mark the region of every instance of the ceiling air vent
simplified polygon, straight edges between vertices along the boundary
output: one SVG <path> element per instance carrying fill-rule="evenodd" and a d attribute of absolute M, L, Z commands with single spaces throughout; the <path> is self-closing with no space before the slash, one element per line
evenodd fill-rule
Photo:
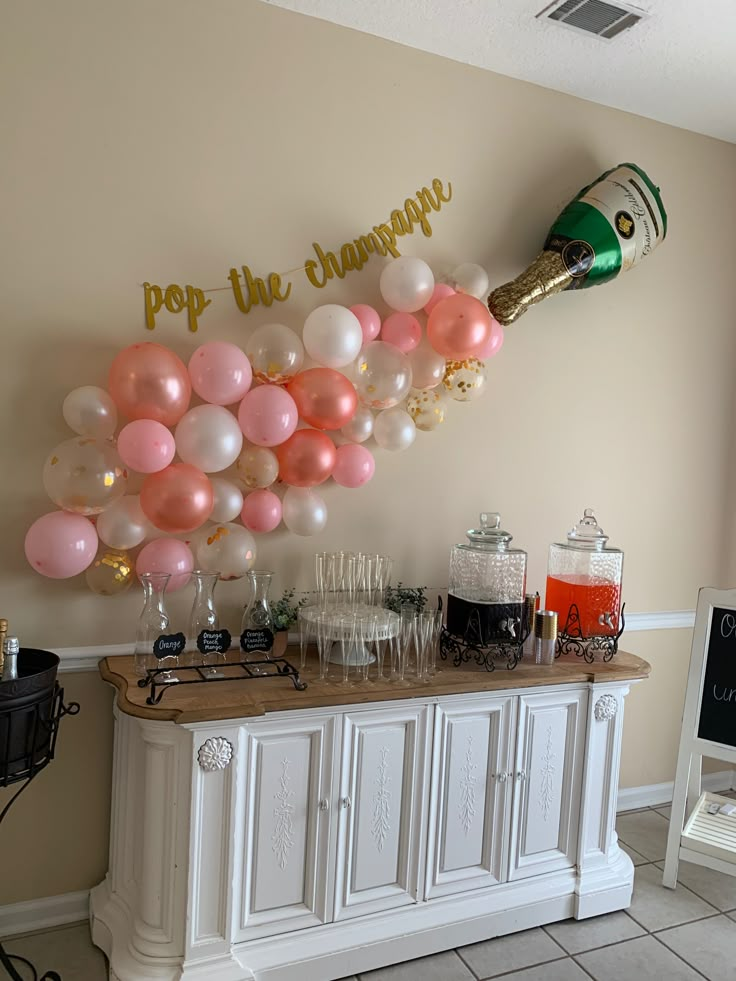
<path fill-rule="evenodd" d="M 646 16 L 646 12 L 640 9 L 619 3 L 610 3 L 603 0 L 558 0 L 543 9 L 537 16 L 552 20 L 571 28 L 609 40 L 617 36 L 637 23 Z"/>

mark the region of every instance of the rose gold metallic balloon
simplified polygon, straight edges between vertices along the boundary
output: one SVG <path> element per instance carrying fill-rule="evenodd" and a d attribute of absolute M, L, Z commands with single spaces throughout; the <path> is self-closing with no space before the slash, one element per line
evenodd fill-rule
<path fill-rule="evenodd" d="M 144 514 L 155 527 L 170 534 L 177 534 L 192 531 L 201 526 L 209 518 L 214 502 L 213 488 L 207 476 L 192 464 L 177 463 L 147 477 L 141 487 L 140 502 Z"/>
<path fill-rule="evenodd" d="M 286 387 L 296 404 L 301 418 L 309 425 L 322 430 L 336 430 L 347 424 L 355 413 L 358 402 L 357 394 L 353 385 L 345 375 L 331 368 L 319 367 L 299 372 Z"/>
<path fill-rule="evenodd" d="M 320 484 L 329 478 L 334 468 L 336 460 L 336 448 L 331 439 L 324 433 L 309 429 L 296 431 L 285 443 L 275 448 L 279 463 L 280 478 L 286 483 L 296 487 L 310 487 Z"/>
<path fill-rule="evenodd" d="M 492 319 L 488 310 L 482 302 L 471 296 L 461 293 L 457 293 L 440 301 L 433 309 L 429 316 L 427 324 L 427 336 L 432 348 L 446 358 L 452 360 L 463 360 L 473 356 L 486 344 L 491 333 Z"/>
<path fill-rule="evenodd" d="M 121 413 L 130 419 L 152 419 L 170 427 L 176 424 L 188 409 L 191 393 L 191 382 L 187 368 L 174 352 L 156 343 L 146 342 L 133 345 L 118 353 L 111 366 L 108 387 L 114 402 Z"/>

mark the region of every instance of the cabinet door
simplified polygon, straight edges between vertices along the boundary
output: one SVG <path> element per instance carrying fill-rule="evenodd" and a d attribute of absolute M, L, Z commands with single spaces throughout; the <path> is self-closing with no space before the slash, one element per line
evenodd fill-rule
<path fill-rule="evenodd" d="M 438 706 L 435 713 L 426 892 L 427 899 L 498 884 L 504 879 L 508 853 L 508 835 L 512 782 L 510 777 L 515 741 L 515 696 L 501 696 L 475 700 L 457 701 Z"/>
<path fill-rule="evenodd" d="M 344 718 L 337 861 L 335 919 L 343 919 L 417 902 L 427 784 L 427 755 L 425 749 L 430 738 L 427 706 L 407 706 L 346 714 Z"/>
<path fill-rule="evenodd" d="M 587 690 L 520 695 L 516 766 L 513 774 L 514 790 L 511 845 L 510 880 L 574 866 L 577 860 L 577 842 L 582 780 L 584 737 L 586 720 Z"/>
<path fill-rule="evenodd" d="M 247 727 L 247 772 L 245 776 L 245 809 L 246 823 L 242 857 L 243 884 L 241 905 L 239 941 L 321 924 L 331 920 L 334 862 L 330 859 L 333 765 L 338 731 L 335 716 L 316 716 L 309 719 L 255 724 Z"/>

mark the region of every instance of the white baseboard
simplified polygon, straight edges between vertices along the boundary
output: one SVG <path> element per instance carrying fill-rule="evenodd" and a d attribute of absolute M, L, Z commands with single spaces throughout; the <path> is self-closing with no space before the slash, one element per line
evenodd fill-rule
<path fill-rule="evenodd" d="M 89 912 L 89 891 L 85 890 L 66 894 L 0 906 L 0 937 L 4 938 L 10 936 L 44 930 L 62 925 L 87 920 Z"/>
<path fill-rule="evenodd" d="M 667 782 L 658 784 L 619 789 L 617 804 L 617 813 L 646 807 L 670 804 L 673 796 L 674 782 Z M 702 789 L 714 792 L 733 789 L 736 782 L 736 771 L 730 770 L 726 770 L 702 775 Z"/>

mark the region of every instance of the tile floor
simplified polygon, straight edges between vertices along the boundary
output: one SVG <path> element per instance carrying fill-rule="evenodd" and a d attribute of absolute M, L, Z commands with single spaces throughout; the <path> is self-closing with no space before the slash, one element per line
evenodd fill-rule
<path fill-rule="evenodd" d="M 675 892 L 661 886 L 661 873 L 665 851 L 669 807 L 626 812 L 618 817 L 617 828 L 621 843 L 636 865 L 634 897 L 630 909 L 587 920 L 571 920 L 487 941 L 362 974 L 357 981 L 482 981 L 499 978 L 505 981 L 685 981 L 736 981 L 736 878 L 685 863 L 680 866 L 680 884 Z M 107 981 L 105 957 L 91 945 L 86 924 L 75 925 L 5 941 L 8 951 L 32 959 L 41 974 L 52 968 L 60 972 L 63 981 Z"/>

